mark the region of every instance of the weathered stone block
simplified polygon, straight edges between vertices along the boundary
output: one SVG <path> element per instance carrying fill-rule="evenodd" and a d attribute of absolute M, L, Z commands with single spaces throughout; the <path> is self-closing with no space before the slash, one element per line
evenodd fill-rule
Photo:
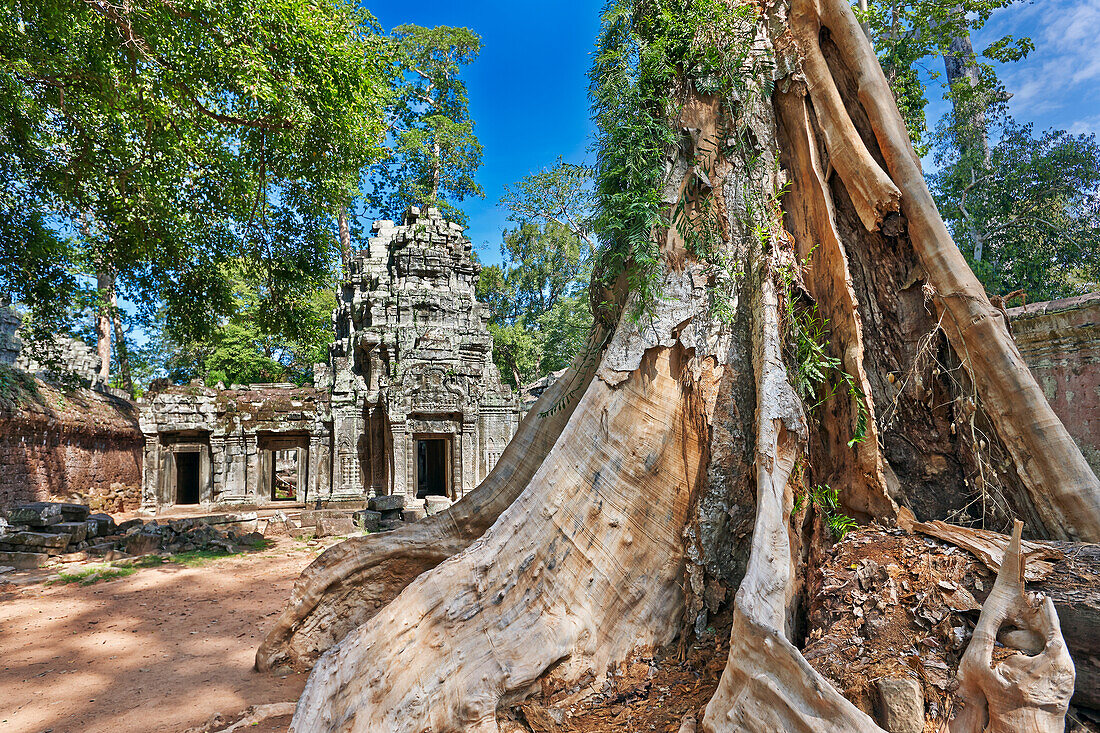
<path fill-rule="evenodd" d="M 404 526 L 404 522 L 399 519 L 383 519 L 380 523 L 379 531 L 390 531 Z"/>
<path fill-rule="evenodd" d="M 109 515 L 102 513 L 90 514 L 87 521 L 96 523 L 97 527 L 95 536 L 103 536 L 112 533 L 116 527 L 114 519 Z"/>
<path fill-rule="evenodd" d="M 44 553 L 24 552 L 0 552 L 0 564 L 11 566 L 18 569 L 31 569 L 40 567 L 46 563 L 49 559 L 48 555 Z"/>
<path fill-rule="evenodd" d="M 160 535 L 149 532 L 142 531 L 129 536 L 126 541 L 125 548 L 126 553 L 133 556 L 149 554 L 156 552 L 159 548 L 160 544 Z"/>
<path fill-rule="evenodd" d="M 90 508 L 86 505 L 71 503 L 61 503 L 60 509 L 64 522 L 82 522 L 90 515 Z"/>
<path fill-rule="evenodd" d="M 382 523 L 389 520 L 396 521 L 404 521 L 404 509 L 394 509 L 380 512 Z"/>
<path fill-rule="evenodd" d="M 403 510 L 402 515 L 402 519 L 406 522 L 415 522 L 428 516 L 423 506 L 414 506 Z"/>
<path fill-rule="evenodd" d="M 136 518 L 127 520 L 117 525 L 116 530 L 118 533 L 123 534 L 136 527 L 141 527 L 143 523 L 141 519 Z"/>
<path fill-rule="evenodd" d="M 11 524 L 22 524 L 39 527 L 55 524 L 62 521 L 61 505 L 44 502 L 34 502 L 25 504 L 16 505 L 9 513 L 8 520 Z"/>
<path fill-rule="evenodd" d="M 451 506 L 453 502 L 448 498 L 444 496 L 428 496 L 425 500 L 425 508 L 427 515 L 433 515 L 445 510 Z"/>
<path fill-rule="evenodd" d="M 69 535 L 38 532 L 17 532 L 0 538 L 5 544 L 19 546 L 64 549 L 69 543 Z"/>
<path fill-rule="evenodd" d="M 379 529 L 382 516 L 380 512 L 369 510 L 361 510 L 353 513 L 352 517 L 355 525 L 360 531 L 367 532 L 375 532 Z"/>
<path fill-rule="evenodd" d="M 876 698 L 876 716 L 880 725 L 890 733 L 922 733 L 925 723 L 923 691 L 919 681 L 909 677 L 880 678 L 875 682 Z"/>
<path fill-rule="evenodd" d="M 69 542 L 74 544 L 82 542 L 86 539 L 88 528 L 84 521 L 61 522 L 48 528 L 51 533 L 65 534 L 69 536 Z"/>
<path fill-rule="evenodd" d="M 403 509 L 405 505 L 405 497 L 401 495 L 374 496 L 368 500 L 368 508 L 375 511 L 384 512 Z"/>

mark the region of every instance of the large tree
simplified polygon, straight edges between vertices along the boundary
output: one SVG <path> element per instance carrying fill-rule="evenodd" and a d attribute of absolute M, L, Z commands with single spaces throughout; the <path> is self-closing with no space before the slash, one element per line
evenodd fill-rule
<path fill-rule="evenodd" d="M 803 660 L 796 643 L 800 587 L 794 568 L 814 561 L 809 549 L 823 539 L 792 513 L 793 496 L 805 486 L 829 485 L 847 515 L 888 521 L 901 512 L 1003 527 L 1020 516 L 1037 537 L 1100 540 L 1100 486 L 1024 365 L 1000 311 L 990 303 L 936 211 L 886 79 L 846 0 L 798 0 L 760 4 L 697 0 L 611 4 L 592 71 L 601 156 L 597 165 L 602 249 L 593 282 L 596 322 L 585 355 L 543 395 L 484 484 L 444 513 L 385 535 L 352 539 L 325 552 L 303 575 L 256 659 L 261 668 L 284 661 L 315 664 L 291 725 L 294 731 L 498 731 L 498 710 L 540 689 L 595 690 L 624 659 L 700 629 L 735 588 L 730 654 L 701 726 L 704 731 L 872 731 L 878 728 Z M 1054 633 L 1040 655 L 1014 657 L 1028 672 L 968 687 L 967 731 L 1007 724 L 1028 709 L 1052 731 L 1067 707 L 1065 647 Z M 1016 613 L 1019 592 L 998 581 L 997 612 Z M 800 393 L 796 376 L 809 366 L 825 376 Z M 1016 695 L 995 695 L 994 684 L 1003 684 Z M 819 348 L 799 347 L 808 333 Z"/>
<path fill-rule="evenodd" d="M 413 25 L 402 25 L 394 29 L 393 35 L 398 51 L 397 61 L 401 76 L 393 105 L 389 112 L 391 130 L 385 159 L 373 168 L 368 204 L 396 220 L 408 206 L 436 206 L 456 221 L 464 221 L 464 216 L 456 205 L 467 198 L 484 196 L 474 175 L 481 162 L 482 147 L 475 134 L 465 82 L 461 75 L 462 67 L 475 61 L 481 49 L 481 38 L 467 28 L 443 26 L 429 28 Z"/>
<path fill-rule="evenodd" d="M 249 2 L 139 0 L 120 4 L 82 0 L 49 0 L 11 5 L 0 13 L 0 106 L 5 120 L 0 137 L 0 252 L 0 284 L 44 319 L 62 324 L 79 273 L 96 278 L 91 299 L 105 371 L 109 368 L 111 331 L 119 334 L 116 299 L 125 295 L 148 317 L 163 306 L 167 328 L 186 337 L 209 329 L 234 303 L 221 263 L 245 259 L 264 273 L 264 313 L 292 329 L 295 299 L 328 277 L 334 257 L 334 223 L 340 206 L 356 188 L 363 167 L 378 157 L 390 92 L 393 49 L 369 14 L 346 0 L 264 0 Z"/>

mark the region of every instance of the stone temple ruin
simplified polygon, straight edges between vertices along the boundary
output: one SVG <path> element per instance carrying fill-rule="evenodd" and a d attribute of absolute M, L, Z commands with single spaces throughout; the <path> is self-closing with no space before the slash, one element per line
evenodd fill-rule
<path fill-rule="evenodd" d="M 502 381 L 494 364 L 485 308 L 474 297 L 480 266 L 472 259 L 472 246 L 460 225 L 445 221 L 434 207 L 423 213 L 413 207 L 399 226 L 388 220 L 375 222 L 368 248 L 352 257 L 333 318 L 335 333 L 328 364 L 315 365 L 315 387 L 273 384 L 214 390 L 197 385 L 170 387 L 149 396 L 141 406 L 140 425 L 145 438 L 141 502 L 146 509 L 179 504 L 266 504 L 282 500 L 305 502 L 361 501 L 374 496 L 401 495 L 410 500 L 437 495 L 457 500 L 487 476 L 519 424 L 520 401 Z"/>

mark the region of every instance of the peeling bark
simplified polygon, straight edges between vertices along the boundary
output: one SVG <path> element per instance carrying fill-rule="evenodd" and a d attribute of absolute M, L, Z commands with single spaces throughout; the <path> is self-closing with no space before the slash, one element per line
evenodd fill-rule
<path fill-rule="evenodd" d="M 316 663 L 291 725 L 294 731 L 496 732 L 498 712 L 545 685 L 585 696 L 629 656 L 667 644 L 723 603 L 725 584 L 737 584 L 730 652 L 721 681 L 700 725 L 703 730 L 878 731 L 877 726 L 811 668 L 792 641 L 798 618 L 802 535 L 789 518 L 804 466 L 815 481 L 833 481 L 853 514 L 890 521 L 899 505 L 919 505 L 924 488 L 946 482 L 927 519 L 965 491 L 964 457 L 977 439 L 955 433 L 924 390 L 893 388 L 892 374 L 910 369 L 927 343 L 958 355 L 1019 478 L 1021 507 L 1043 520 L 1037 532 L 1057 538 L 1100 534 L 1100 488 L 1035 384 L 1010 337 L 938 218 L 881 70 L 847 4 L 839 0 L 793 0 L 788 24 L 784 2 L 766 3 L 750 22 L 749 50 L 773 76 L 754 80 L 764 92 L 727 101 L 696 92 L 689 78 L 676 91 L 677 126 L 693 140 L 670 152 L 663 200 L 671 206 L 686 194 L 688 171 L 705 170 L 722 221 L 721 256 L 742 265 L 745 273 L 727 286 L 734 316 L 725 323 L 710 313 L 708 292 L 719 276 L 669 226 L 652 232 L 662 254 L 661 295 L 641 325 L 625 317 L 618 324 L 577 406 L 552 429 L 524 424 L 513 464 L 441 517 L 388 536 L 347 543 L 307 571 L 262 660 L 308 659 L 354 627 Z M 804 289 L 830 321 L 830 350 L 864 392 L 871 417 L 867 440 L 849 447 L 856 416 L 846 394 L 825 400 L 814 435 L 785 363 L 779 270 L 812 253 Z M 726 128 L 730 122 L 752 149 L 698 145 Z M 745 198 L 772 206 L 785 174 L 793 180 L 781 211 L 751 212 Z M 921 456 L 946 464 L 930 475 Z"/>
<path fill-rule="evenodd" d="M 394 531 L 352 538 L 330 548 L 310 564 L 295 583 L 288 604 L 257 650 L 255 668 L 264 671 L 283 665 L 307 669 L 324 652 L 358 626 L 368 621 L 418 576 L 461 551 L 475 541 L 519 495 L 554 444 L 592 377 L 592 369 L 578 371 L 573 367 L 547 388 L 531 409 L 488 477 L 475 489 L 445 511 Z M 549 416 L 540 414 L 556 406 L 561 408 Z"/>

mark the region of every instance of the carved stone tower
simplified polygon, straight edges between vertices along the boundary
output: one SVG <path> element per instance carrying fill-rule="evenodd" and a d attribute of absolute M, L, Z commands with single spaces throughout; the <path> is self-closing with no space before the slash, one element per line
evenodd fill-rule
<path fill-rule="evenodd" d="M 472 246 L 460 225 L 445 221 L 434 207 L 423 213 L 414 207 L 407 211 L 401 226 L 386 220 L 375 222 L 368 248 L 353 256 L 334 319 L 336 338 L 330 353 L 334 450 L 332 500 L 393 493 L 414 497 L 440 493 L 456 500 L 477 485 L 490 471 L 518 425 L 519 404 L 509 388 L 503 385 L 492 359 L 492 338 L 487 331 L 487 312 L 474 296 L 480 266 L 472 260 Z"/>

